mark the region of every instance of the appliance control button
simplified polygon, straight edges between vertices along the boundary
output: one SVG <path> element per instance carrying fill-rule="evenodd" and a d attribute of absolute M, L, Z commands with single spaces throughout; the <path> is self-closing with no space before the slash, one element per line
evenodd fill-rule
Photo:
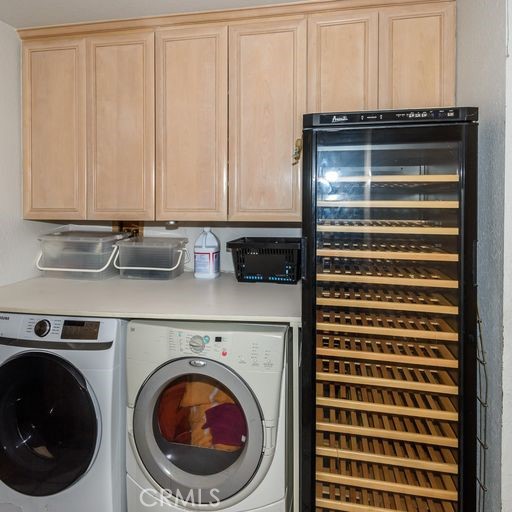
<path fill-rule="evenodd" d="M 38 337 L 42 338 L 48 335 L 51 329 L 51 325 L 50 321 L 45 319 L 46 320 L 41 320 L 36 323 L 34 327 L 34 332 Z"/>
<path fill-rule="evenodd" d="M 189 363 L 190 365 L 198 368 L 202 368 L 206 366 L 207 363 L 205 361 L 199 360 L 193 360 L 189 361 Z"/>
<path fill-rule="evenodd" d="M 204 340 L 202 336 L 196 335 L 191 338 L 189 342 L 189 346 L 192 351 L 196 353 L 200 353 L 204 350 L 205 346 Z"/>

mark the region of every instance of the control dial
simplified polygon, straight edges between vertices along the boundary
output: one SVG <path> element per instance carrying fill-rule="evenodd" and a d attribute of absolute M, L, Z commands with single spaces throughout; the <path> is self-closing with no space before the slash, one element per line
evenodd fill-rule
<path fill-rule="evenodd" d="M 202 336 L 196 335 L 191 338 L 189 342 L 189 346 L 192 351 L 196 353 L 200 353 L 204 350 L 205 346 L 204 340 Z"/>
<path fill-rule="evenodd" d="M 45 319 L 46 320 L 41 320 L 36 323 L 34 327 L 34 332 L 38 337 L 42 338 L 48 335 L 51 329 L 51 325 L 50 321 Z"/>

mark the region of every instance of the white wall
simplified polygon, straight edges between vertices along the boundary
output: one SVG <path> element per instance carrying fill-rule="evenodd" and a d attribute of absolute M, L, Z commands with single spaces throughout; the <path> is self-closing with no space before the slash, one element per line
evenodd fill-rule
<path fill-rule="evenodd" d="M 508 48 L 506 70 L 507 77 L 506 98 L 506 139 L 508 143 L 506 147 L 505 180 L 505 195 L 507 199 L 505 202 L 504 251 L 504 342 L 503 365 L 503 423 L 505 427 L 503 431 L 502 444 L 503 463 L 502 470 L 502 499 L 504 511 L 512 510 L 512 462 L 509 457 L 512 452 L 512 409 L 512 58 L 511 54 L 512 50 L 510 35 L 512 31 L 512 0 L 508 0 L 508 39 L 507 44 Z"/>
<path fill-rule="evenodd" d="M 504 235 L 505 195 L 504 191 L 505 161 L 506 17 L 506 0 L 459 0 L 457 4 L 458 16 L 458 43 L 457 104 L 480 107 L 479 168 L 479 252 L 478 275 L 479 307 L 483 325 L 485 352 L 488 364 L 489 386 L 487 481 L 488 491 L 485 505 L 488 512 L 498 512 L 501 508 L 502 414 L 503 301 Z M 505 468 L 511 467 L 510 455 L 503 452 Z M 512 510 L 506 507 L 502 510 Z"/>
<path fill-rule="evenodd" d="M 211 231 L 219 238 L 221 249 L 221 271 L 230 272 L 234 271 L 231 252 L 226 252 L 226 242 L 243 237 L 297 237 L 301 236 L 301 232 L 300 228 L 251 227 L 243 226 L 232 227 L 220 226 L 217 227 L 213 226 Z M 177 229 L 158 227 L 153 227 L 147 225 L 144 230 L 144 236 L 160 236 L 187 237 L 189 241 L 187 248 L 191 257 L 193 256 L 193 249 L 195 241 L 202 230 L 200 227 L 181 226 Z M 192 261 L 186 266 L 188 271 L 194 267 Z"/>
<path fill-rule="evenodd" d="M 0 21 L 0 285 L 24 279 L 35 275 L 34 262 L 37 251 L 37 235 L 55 228 L 51 225 L 22 220 L 21 198 L 22 194 L 21 131 L 20 122 L 21 118 L 20 71 L 20 42 L 14 29 Z"/>

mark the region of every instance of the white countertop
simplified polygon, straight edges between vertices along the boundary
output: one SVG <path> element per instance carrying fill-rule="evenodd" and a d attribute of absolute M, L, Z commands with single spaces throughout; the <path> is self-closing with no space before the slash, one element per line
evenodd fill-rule
<path fill-rule="evenodd" d="M 102 281 L 90 281 L 39 277 L 0 287 L 0 312 L 74 316 L 183 320 L 210 320 L 288 323 L 298 325 L 301 320 L 301 286 L 263 283 L 238 283 L 233 274 L 222 274 L 218 279 L 205 281 L 194 279 L 193 273 L 187 272 L 174 280 L 162 281 L 121 279 L 117 277 Z"/>

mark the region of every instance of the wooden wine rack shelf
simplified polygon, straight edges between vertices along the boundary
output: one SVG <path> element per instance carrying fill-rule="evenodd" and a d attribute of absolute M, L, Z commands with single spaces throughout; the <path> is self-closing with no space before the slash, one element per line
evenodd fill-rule
<path fill-rule="evenodd" d="M 440 340 L 457 342 L 459 338 L 458 332 L 442 318 L 430 318 L 426 316 L 410 316 L 387 313 L 383 314 L 319 309 L 317 313 L 317 331 L 327 331 L 385 336 L 402 337 L 421 339 Z"/>
<path fill-rule="evenodd" d="M 365 284 L 409 286 L 423 288 L 436 288 L 455 289 L 459 288 L 458 280 L 437 269 L 424 266 L 397 264 L 393 262 L 367 263 L 349 263 L 329 259 L 327 271 L 325 265 L 315 278 L 320 282 L 337 282 Z"/>
<path fill-rule="evenodd" d="M 359 489 L 354 487 L 336 486 L 324 483 L 320 483 L 316 494 L 321 496 L 325 495 L 332 497 L 330 499 L 322 498 L 316 498 L 316 512 L 329 512 L 333 511 L 350 512 L 455 512 L 454 504 L 450 502 L 390 493 L 383 491 L 372 491 L 365 489 Z"/>
<path fill-rule="evenodd" d="M 358 434 L 318 432 L 316 440 L 317 451 L 325 448 L 330 450 L 322 450 L 321 456 L 335 457 L 339 455 L 335 451 L 343 452 L 342 458 L 347 458 L 353 460 L 366 460 L 364 456 L 375 456 L 387 458 L 391 460 L 390 464 L 408 467 L 409 462 L 416 464 L 436 464 L 438 469 L 432 469 L 436 471 L 457 474 L 456 460 L 457 452 L 449 448 L 436 446 L 430 443 L 425 445 L 416 441 L 412 442 L 402 439 L 393 440 Z M 356 452 L 355 456 L 345 453 L 350 450 Z M 404 463 L 397 463 L 396 459 Z"/>
<path fill-rule="evenodd" d="M 340 449 L 328 447 L 317 446 L 316 451 L 317 456 L 324 457 L 331 457 L 346 460 L 359 461 L 371 463 L 384 464 L 390 466 L 397 466 L 403 468 L 407 468 L 438 472 L 450 474 L 457 474 L 459 466 L 455 463 L 439 462 L 433 462 L 428 460 L 428 453 L 423 460 L 407 456 L 401 457 L 394 455 L 370 453 L 354 450 L 353 448 L 347 449 Z M 363 443 L 367 446 L 371 443 Z M 386 447 L 381 448 L 386 450 Z"/>
<path fill-rule="evenodd" d="M 393 200 L 356 200 L 354 201 L 317 201 L 317 207 L 336 208 L 388 208 L 392 209 L 396 208 L 419 209 L 459 209 L 459 201 L 430 200 L 407 201 Z"/>
<path fill-rule="evenodd" d="M 450 448 L 435 446 L 431 444 L 424 445 L 415 441 L 383 439 L 361 435 L 318 432 L 316 442 L 316 452 L 317 456 L 359 461 L 445 473 L 456 475 L 458 473 L 457 452 Z"/>
<path fill-rule="evenodd" d="M 351 287 L 341 287 L 334 285 L 329 286 L 320 286 L 318 289 L 317 306 L 330 306 L 371 309 L 379 309 L 453 315 L 457 315 L 459 311 L 457 306 L 445 296 L 436 292 L 428 292 L 413 290 L 394 289 L 390 288 L 385 289 L 375 288 L 368 289 Z"/>
<path fill-rule="evenodd" d="M 376 361 L 394 364 L 453 369 L 458 369 L 458 362 L 454 355 L 445 345 L 410 341 L 385 340 L 374 338 L 365 338 L 361 339 L 347 336 L 320 334 L 317 337 L 317 347 L 316 352 L 318 357 L 331 357 L 339 359 L 340 361 L 355 360 L 363 362 L 368 361 Z"/>
<path fill-rule="evenodd" d="M 333 240 L 329 239 L 322 239 L 322 248 L 317 249 L 317 256 L 321 257 L 338 258 L 369 259 L 386 259 L 416 261 L 458 262 L 458 254 L 446 252 L 438 247 L 427 244 L 402 243 L 394 241 L 390 242 L 366 242 Z"/>
<path fill-rule="evenodd" d="M 382 414 L 370 412 L 317 407 L 317 436 L 321 434 L 328 438 L 342 434 L 351 435 L 358 435 L 383 439 L 387 439 L 418 443 L 450 448 L 458 448 L 456 423 L 420 418 Z"/>
<path fill-rule="evenodd" d="M 426 418 L 444 421 L 458 421 L 458 414 L 453 402 L 449 397 L 432 394 L 425 392 L 413 392 L 406 390 L 398 390 L 364 386 L 353 384 L 342 385 L 338 383 L 328 382 L 330 383 L 320 382 L 317 386 L 317 407 L 329 407 L 349 410 L 362 411 L 420 418 Z"/>
<path fill-rule="evenodd" d="M 317 231 L 321 233 L 354 233 L 377 234 L 406 235 L 428 235 L 457 236 L 460 230 L 456 227 L 446 227 L 424 221 L 408 221 L 386 220 L 341 220 L 321 220 L 317 226 Z"/>
<path fill-rule="evenodd" d="M 433 472 L 394 467 L 387 465 L 346 460 L 348 461 L 335 461 L 340 463 L 316 472 L 316 479 L 320 482 L 342 485 L 415 496 L 419 497 L 452 501 L 456 501 L 458 497 L 455 478 L 451 475 L 439 474 Z M 336 469 L 340 473 L 335 473 Z"/>
<path fill-rule="evenodd" d="M 317 382 L 332 382 L 388 388 L 405 389 L 415 391 L 458 396 L 458 387 L 447 371 L 387 365 L 355 362 L 351 361 L 345 362 L 333 359 L 318 359 L 316 376 Z"/>

